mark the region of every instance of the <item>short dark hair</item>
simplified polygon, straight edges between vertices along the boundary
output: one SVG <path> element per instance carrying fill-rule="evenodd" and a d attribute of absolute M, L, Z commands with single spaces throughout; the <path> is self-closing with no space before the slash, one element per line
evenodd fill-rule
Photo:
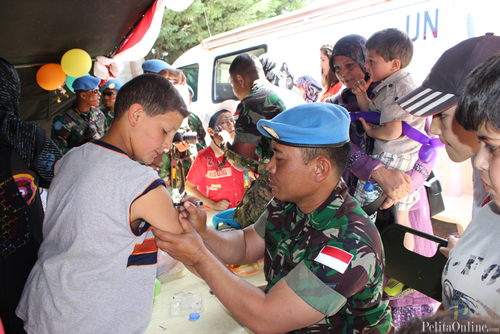
<path fill-rule="evenodd" d="M 477 131 L 481 125 L 486 124 L 493 129 L 500 131 L 500 53 L 489 58 L 478 66 L 470 73 L 459 101 L 457 107 L 455 115 L 457 122 L 467 130 L 472 130 Z"/>
<path fill-rule="evenodd" d="M 312 148 L 306 147 L 300 148 L 304 164 L 308 164 L 312 160 L 320 156 L 324 156 L 330 161 L 333 167 L 336 172 L 338 177 L 341 177 L 345 170 L 350 156 L 351 146 L 350 140 L 341 146 L 332 148 L 330 147 L 326 147 Z"/>
<path fill-rule="evenodd" d="M 142 105 L 147 115 L 151 117 L 164 114 L 170 111 L 178 111 L 183 117 L 187 117 L 190 113 L 183 99 L 177 90 L 169 80 L 156 74 L 143 74 L 134 78 L 125 84 L 118 92 L 115 104 L 115 119 L 119 119 L 129 109 L 132 104 L 137 103 Z"/>
<path fill-rule="evenodd" d="M 395 59 L 399 59 L 401 63 L 401 70 L 410 64 L 413 54 L 413 42 L 405 32 L 395 28 L 388 28 L 375 33 L 366 41 L 366 50 L 375 51 L 387 62 Z"/>
<path fill-rule="evenodd" d="M 232 62 L 229 69 L 229 73 L 232 75 L 241 75 L 250 78 L 254 80 L 260 78 L 265 78 L 264 70 L 261 63 L 258 58 L 254 55 L 250 53 L 244 53 L 237 56 Z"/>

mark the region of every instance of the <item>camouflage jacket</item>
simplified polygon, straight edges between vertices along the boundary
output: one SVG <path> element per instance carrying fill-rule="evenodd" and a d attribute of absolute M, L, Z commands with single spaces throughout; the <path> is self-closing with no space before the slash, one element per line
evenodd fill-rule
<path fill-rule="evenodd" d="M 265 256 L 265 273 L 268 283 L 266 293 L 283 277 L 297 295 L 310 305 L 326 316 L 323 320 L 311 326 L 294 331 L 294 333 L 386 333 L 392 330 L 390 309 L 387 295 L 383 293 L 384 255 L 379 233 L 374 225 L 357 203 L 347 192 L 346 185 L 342 179 L 330 196 L 319 208 L 308 214 L 303 214 L 295 204 L 283 202 L 273 199 L 268 206 L 268 214 L 262 216 L 255 225 L 256 231 L 265 238 L 266 249 Z"/>
<path fill-rule="evenodd" d="M 201 119 L 195 114 L 191 113 L 188 119 L 188 125 L 191 131 L 196 132 L 197 134 L 197 142 L 196 146 L 197 152 L 198 152 L 207 147 L 205 140 L 206 133 L 203 126 Z"/>
<path fill-rule="evenodd" d="M 241 201 L 237 206 L 233 214 L 233 218 L 237 221 L 239 225 L 243 228 L 255 223 L 260 216 L 266 209 L 267 205 L 273 196 L 272 191 L 267 178 L 268 172 L 266 169 L 266 165 L 269 160 L 265 159 L 261 161 L 257 161 L 252 159 L 247 158 L 233 151 L 230 147 L 224 154 L 223 164 L 225 164 L 226 159 L 233 163 L 236 163 L 258 175 L 257 179 L 251 183 L 250 187 L 246 189 Z"/>
<path fill-rule="evenodd" d="M 105 117 L 105 132 L 107 132 L 109 128 L 110 128 L 113 122 L 115 114 L 114 111 L 110 110 L 109 108 L 105 106 L 101 106 L 99 109 L 101 110 Z"/>
<path fill-rule="evenodd" d="M 103 112 L 97 108 L 93 107 L 92 106 L 89 112 L 80 112 L 74 105 L 62 113 L 54 117 L 51 132 L 51 138 L 58 146 L 61 150 L 63 154 L 67 153 L 73 147 L 79 146 L 93 139 L 98 139 L 104 135 L 105 125 L 105 118 Z"/>
<path fill-rule="evenodd" d="M 150 167 L 156 170 L 161 178 L 165 181 L 167 189 L 171 195 L 172 187 L 179 189 L 181 194 L 184 190 L 184 187 L 187 174 L 194 160 L 195 156 L 191 150 L 191 148 L 183 152 L 179 152 L 174 148 L 163 153 L 155 158 L 152 165 Z M 172 168 L 175 168 L 175 175 L 172 175 Z"/>
<path fill-rule="evenodd" d="M 257 122 L 261 119 L 271 119 L 286 109 L 304 102 L 302 98 L 297 94 L 289 90 L 275 86 L 264 79 L 259 79 L 254 82 L 250 93 L 242 99 L 237 108 L 238 117 L 235 124 L 235 136 L 234 143 L 250 143 L 257 147 L 256 154 L 263 158 L 269 158 L 272 156 L 271 145 L 271 139 L 261 135 L 257 128 Z"/>

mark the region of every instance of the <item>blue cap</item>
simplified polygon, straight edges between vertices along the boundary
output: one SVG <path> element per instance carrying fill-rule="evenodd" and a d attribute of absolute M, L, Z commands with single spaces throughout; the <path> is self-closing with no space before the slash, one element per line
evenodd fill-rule
<path fill-rule="evenodd" d="M 148 60 L 142 63 L 142 68 L 144 72 L 147 72 L 158 73 L 165 69 L 169 68 L 173 68 L 173 67 L 169 65 L 169 64 L 162 60 L 156 59 L 151 59 L 153 60 Z"/>
<path fill-rule="evenodd" d="M 335 104 L 325 103 L 310 103 L 299 105 L 286 110 L 275 117 L 271 120 L 259 120 L 257 124 L 258 129 L 264 136 L 272 138 L 276 142 L 289 146 L 302 147 L 339 147 L 349 141 L 349 131 L 350 117 L 348 111 L 344 108 Z"/>
<path fill-rule="evenodd" d="M 198 320 L 200 318 L 200 314 L 198 312 L 194 312 L 190 314 L 189 317 L 190 320 Z"/>
<path fill-rule="evenodd" d="M 87 90 L 97 88 L 101 80 L 98 78 L 91 76 L 82 76 L 84 77 L 77 78 L 73 83 L 73 90 L 76 91 Z"/>
<path fill-rule="evenodd" d="M 105 89 L 116 90 L 120 90 L 120 89 L 123 85 L 120 80 L 116 79 L 110 79 L 102 86 L 101 90 L 104 91 Z"/>

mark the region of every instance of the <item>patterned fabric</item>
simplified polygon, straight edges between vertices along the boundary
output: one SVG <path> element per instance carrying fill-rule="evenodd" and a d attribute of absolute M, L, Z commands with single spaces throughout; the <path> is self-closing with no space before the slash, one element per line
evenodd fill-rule
<path fill-rule="evenodd" d="M 291 72 L 286 62 L 277 62 L 273 60 L 269 57 L 269 54 L 265 53 L 258 58 L 261 63 L 267 80 L 272 84 L 276 86 L 291 90 L 294 85 L 294 77 L 293 72 Z"/>
<path fill-rule="evenodd" d="M 197 152 L 199 152 L 203 149 L 207 147 L 205 139 L 206 133 L 201 120 L 196 114 L 192 113 L 191 113 L 188 119 L 188 125 L 190 129 L 190 130 L 197 133 L 197 142 L 196 146 Z"/>
<path fill-rule="evenodd" d="M 295 83 L 303 88 L 305 92 L 305 98 L 304 98 L 307 103 L 310 103 L 317 102 L 320 92 L 321 94 L 322 89 L 321 85 L 312 77 L 308 75 L 306 75 L 298 78 Z"/>
<path fill-rule="evenodd" d="M 93 139 L 97 139 L 103 136 L 105 131 L 105 117 L 101 110 L 92 106 L 88 112 L 80 112 L 74 105 L 62 113 L 54 117 L 52 126 L 51 135 L 52 140 L 54 140 L 61 150 L 63 154 L 67 153 L 71 148 L 81 145 Z"/>
<path fill-rule="evenodd" d="M 271 84 L 265 79 L 259 79 L 254 81 L 250 94 L 243 98 L 239 104 L 236 111 L 239 115 L 235 125 L 235 129 L 236 133 L 234 143 L 244 142 L 252 144 L 257 147 L 256 153 L 262 158 L 269 158 L 272 156 L 271 143 L 271 139 L 261 135 L 256 126 L 259 119 L 271 119 L 291 106 L 284 100 L 285 92 L 282 96 L 280 89 L 287 92 L 298 99 L 304 101 L 297 94 L 275 86 Z"/>
<path fill-rule="evenodd" d="M 360 149 L 360 151 L 353 153 L 358 157 L 372 153 L 374 146 L 374 139 L 366 135 L 366 134 L 360 121 L 351 122 L 349 131 L 351 142 L 357 145 Z M 352 112 L 360 111 L 357 102 L 356 96 L 351 89 L 344 88 L 341 93 L 332 98 L 325 101 L 327 103 L 337 104 Z M 350 190 L 350 193 L 353 194 L 357 183 L 358 178 L 350 172 L 350 178 L 346 181 Z M 374 96 L 373 90 L 379 83 L 372 83 L 368 89 L 367 94 L 370 99 Z M 350 162 L 350 166 L 352 166 L 351 161 Z M 356 163 L 353 160 L 352 163 Z"/>
<path fill-rule="evenodd" d="M 390 309 L 387 296 L 383 292 L 384 257 L 380 237 L 376 228 L 357 203 L 348 194 L 346 184 L 341 180 L 328 199 L 316 210 L 308 214 L 303 214 L 295 204 L 282 202 L 273 199 L 269 205 L 265 233 L 266 250 L 265 255 L 265 273 L 268 284 L 266 293 L 281 279 L 285 278 L 290 287 L 307 303 L 325 315 L 324 319 L 316 324 L 293 332 L 293 333 L 386 333 L 392 330 Z M 325 265 L 316 258 L 326 245 L 352 255 L 343 272 L 335 264 Z"/>
<path fill-rule="evenodd" d="M 352 59 L 366 72 L 364 65 L 367 59 L 366 54 L 366 47 L 365 49 L 366 40 L 363 36 L 355 34 L 351 34 L 344 37 L 338 40 L 335 45 L 333 49 L 332 54 L 330 58 L 330 66 L 333 70 L 332 61 L 335 56 L 344 56 L 348 57 Z"/>
<path fill-rule="evenodd" d="M 107 132 L 111 126 L 113 122 L 115 114 L 115 112 L 111 110 L 107 107 L 106 106 L 102 106 L 99 108 L 103 114 L 105 118 L 105 132 Z"/>
<path fill-rule="evenodd" d="M 187 151 L 180 152 L 174 147 L 166 152 L 163 153 L 155 158 L 153 164 L 150 166 L 157 171 L 159 176 L 163 179 L 170 194 L 172 193 L 172 188 L 179 189 L 181 194 L 184 190 L 185 180 L 191 166 L 195 158 L 196 152 L 192 144 Z M 171 175 L 172 168 L 175 168 L 175 175 Z"/>
<path fill-rule="evenodd" d="M 421 319 L 426 318 L 431 316 L 435 313 L 435 309 L 432 304 L 422 304 L 420 305 L 413 305 L 398 307 L 391 307 L 392 311 L 393 323 L 394 321 L 396 331 L 401 329 L 402 325 L 410 321 L 411 319 L 416 318 Z"/>
<path fill-rule="evenodd" d="M 268 161 L 267 159 L 260 161 L 247 158 L 229 149 L 225 153 L 223 161 L 224 163 L 228 159 L 242 166 L 258 175 L 257 179 L 251 183 L 250 187 L 246 189 L 243 197 L 233 213 L 233 217 L 242 228 L 250 225 L 256 222 L 260 216 L 265 210 L 267 205 L 272 198 L 273 197 L 272 190 L 267 179 L 268 172 L 265 167 Z"/>

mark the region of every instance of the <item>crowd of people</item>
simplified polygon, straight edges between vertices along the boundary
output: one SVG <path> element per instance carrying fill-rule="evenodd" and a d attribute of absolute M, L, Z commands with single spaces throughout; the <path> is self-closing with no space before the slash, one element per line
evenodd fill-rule
<path fill-rule="evenodd" d="M 230 82 L 238 101 L 227 100 L 201 117 L 189 111 L 193 94 L 183 73 L 160 59 L 143 62 L 143 73 L 124 84 L 113 78 L 100 87 L 100 80 L 89 75 L 74 80 L 75 104 L 54 118 L 50 138 L 40 128 L 19 119 L 20 79 L 12 66 L 0 58 L 0 106 L 2 170 L 2 200 L 1 297 L 0 316 L 6 333 L 108 332 L 143 333 L 151 319 L 158 247 L 201 277 L 238 321 L 256 333 L 389 333 L 401 330 L 408 334 L 442 307 L 451 318 L 466 309 L 470 318 L 500 327 L 499 257 L 493 246 L 498 233 L 500 174 L 495 168 L 500 140 L 500 37 L 489 35 L 467 39 L 444 52 L 420 87 L 415 84 L 406 70 L 413 56 L 413 44 L 407 34 L 397 29 L 383 29 L 369 37 L 351 34 L 319 49 L 322 84 L 309 75 L 295 79 L 286 63 L 277 63 L 267 53 L 258 58 L 248 52 L 235 57 L 229 68 Z M 441 250 L 449 259 L 442 273 L 442 303 L 384 275 L 384 252 L 378 228 L 362 208 L 370 202 L 370 185 L 379 187 L 386 198 L 380 209 L 397 208 L 394 222 L 433 235 L 426 191 L 423 186 L 436 160 L 423 161 L 418 154 L 421 144 L 405 136 L 402 124 L 440 138 L 451 160 L 458 162 L 471 158 L 474 165 L 473 220 L 460 239 L 450 236 L 448 247 Z M 266 285 L 261 290 L 233 274 L 225 264 L 249 264 L 264 258 Z M 234 209 L 234 218 L 241 228 L 222 233 L 207 225 L 206 209 L 220 211 Z M 406 234 L 405 248 L 429 257 L 437 251 L 434 242 Z M 362 118 L 351 122 L 350 114 L 359 111 L 376 113 L 380 120 L 377 125 Z M 185 193 L 180 207 L 173 206 L 172 189 Z M 40 188 L 49 188 L 46 211 L 41 208 Z M 196 134 L 194 143 L 186 140 L 188 132 Z M 176 140 L 180 128 L 185 138 Z"/>

